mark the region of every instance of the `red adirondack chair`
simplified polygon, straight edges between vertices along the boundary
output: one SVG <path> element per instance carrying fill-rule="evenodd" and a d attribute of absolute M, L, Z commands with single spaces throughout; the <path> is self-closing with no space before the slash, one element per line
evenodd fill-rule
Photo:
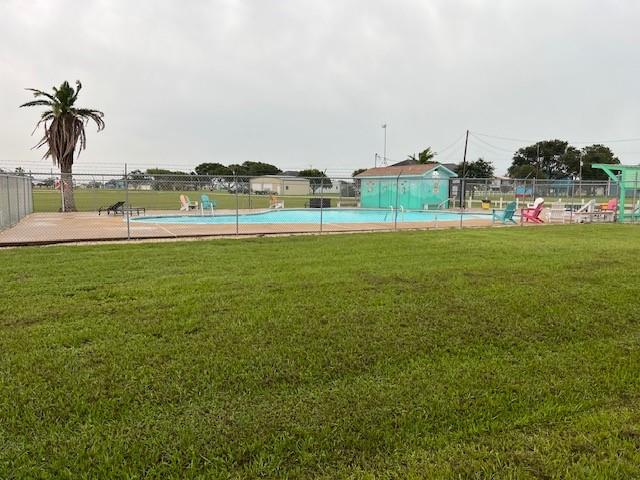
<path fill-rule="evenodd" d="M 534 203 L 533 207 L 521 209 L 521 222 L 544 223 L 540 216 L 544 207 L 544 199 L 538 198 Z"/>

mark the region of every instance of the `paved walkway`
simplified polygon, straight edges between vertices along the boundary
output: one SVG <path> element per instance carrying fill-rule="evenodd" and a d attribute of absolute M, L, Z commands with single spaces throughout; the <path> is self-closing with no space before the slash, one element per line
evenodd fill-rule
<path fill-rule="evenodd" d="M 127 224 L 123 216 L 103 215 L 98 216 L 95 212 L 78 212 L 76 213 L 36 213 L 28 215 L 15 226 L 0 232 L 0 246 L 7 245 L 108 240 L 120 240 L 128 238 Z M 212 236 L 257 235 L 296 233 L 319 233 L 321 229 L 319 224 L 245 224 L 235 225 L 163 224 L 130 222 L 129 236 L 133 239 L 170 238 Z M 373 223 L 333 224 L 327 223 L 322 225 L 322 232 L 375 231 L 393 230 L 393 223 Z M 437 222 L 397 222 L 397 229 L 418 229 L 459 227 L 460 221 Z M 464 226 L 491 226 L 491 218 L 485 219 L 465 219 Z M 148 211 L 146 215 L 176 215 L 176 211 Z M 216 211 L 220 214 L 236 214 L 232 211 Z M 242 213 L 256 212 L 248 210 Z"/>

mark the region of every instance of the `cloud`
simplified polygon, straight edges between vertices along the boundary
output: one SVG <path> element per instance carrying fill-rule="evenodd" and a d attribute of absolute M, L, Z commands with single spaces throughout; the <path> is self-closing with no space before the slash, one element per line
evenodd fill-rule
<path fill-rule="evenodd" d="M 388 122 L 388 156 L 398 160 L 429 145 L 440 152 L 468 129 L 500 136 L 537 139 L 557 137 L 573 140 L 602 140 L 640 136 L 637 90 L 640 6 L 632 1 L 597 2 L 588 0 L 546 1 L 452 0 L 356 1 L 246 1 L 232 0 L 180 2 L 164 0 L 128 2 L 120 0 L 86 2 L 54 0 L 36 2 L 0 1 L 0 65 L 2 69 L 0 110 L 5 128 L 0 130 L 0 165 L 20 164 L 33 170 L 50 168 L 48 162 L 38 160 L 41 153 L 28 150 L 35 140 L 29 136 L 37 113 L 15 108 L 28 97 L 23 87 L 48 88 L 65 80 L 83 80 L 82 103 L 104 110 L 108 128 L 98 135 L 90 131 L 88 148 L 76 165 L 79 171 L 120 169 L 125 162 L 134 167 L 169 166 L 188 169 L 203 161 L 233 163 L 256 159 L 288 168 L 316 167 L 339 173 L 368 165 L 382 148 L 381 123 Z M 472 139 L 469 157 L 481 156 L 494 161 L 503 172 L 519 143 L 495 139 L 491 146 Z M 623 160 L 633 161 L 640 144 L 611 145 Z M 462 141 L 442 153 L 440 161 L 461 161 Z"/>

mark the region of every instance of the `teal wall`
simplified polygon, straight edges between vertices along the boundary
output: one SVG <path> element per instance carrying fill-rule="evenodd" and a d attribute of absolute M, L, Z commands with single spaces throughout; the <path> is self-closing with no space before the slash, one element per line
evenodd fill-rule
<path fill-rule="evenodd" d="M 449 179 L 453 176 L 445 170 L 438 169 L 439 176 L 433 177 L 433 171 L 427 173 L 423 176 L 416 177 L 402 176 L 398 179 L 394 177 L 365 177 L 361 179 L 360 194 L 360 203 L 362 208 L 387 208 L 391 206 L 414 210 L 421 209 L 426 205 L 430 208 L 435 208 L 449 197 Z"/>

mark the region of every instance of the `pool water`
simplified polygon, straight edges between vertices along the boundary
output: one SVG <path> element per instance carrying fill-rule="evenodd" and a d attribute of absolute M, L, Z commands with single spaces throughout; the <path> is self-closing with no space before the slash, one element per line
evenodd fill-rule
<path fill-rule="evenodd" d="M 459 221 L 462 215 L 455 213 L 436 211 L 417 211 L 395 212 L 390 210 L 362 209 L 331 209 L 315 209 L 286 209 L 238 215 L 238 223 L 243 224 L 319 224 L 322 216 L 322 224 L 359 223 L 393 223 L 397 212 L 397 222 Z M 222 214 L 213 216 L 193 214 L 194 215 L 136 217 L 131 219 L 132 222 L 143 223 L 170 224 L 236 224 L 236 215 Z M 476 219 L 486 219 L 487 215 L 477 214 L 462 214 L 463 220 Z"/>

